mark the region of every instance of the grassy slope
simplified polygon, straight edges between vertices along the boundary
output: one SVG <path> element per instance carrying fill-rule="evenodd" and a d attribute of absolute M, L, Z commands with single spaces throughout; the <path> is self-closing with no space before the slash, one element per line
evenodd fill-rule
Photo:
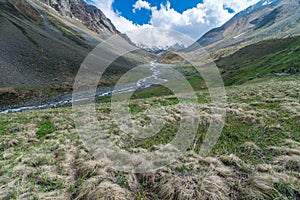
<path fill-rule="evenodd" d="M 296 68 L 300 68 L 300 60 L 299 56 L 300 50 L 300 37 L 293 37 L 289 38 L 263 41 L 256 44 L 250 45 L 244 48 L 229 56 L 223 58 L 219 58 L 216 62 L 219 67 L 221 68 L 221 72 L 226 84 L 229 85 L 236 84 L 240 84 L 250 80 L 257 77 L 266 75 L 272 72 L 280 73 L 289 69 L 293 67 Z"/>
<path fill-rule="evenodd" d="M 103 168 L 98 161 L 93 158 L 83 146 L 74 128 L 71 107 L 4 115 L 0 119 L 1 154 L 0 167 L 0 196 L 10 200 L 25 196 L 33 199 L 52 198 L 104 199 L 110 196 L 121 199 L 229 199 L 252 199 L 256 197 L 263 199 L 285 198 L 294 199 L 300 197 L 300 176 L 299 171 L 300 153 L 299 122 L 300 103 L 299 74 L 290 77 L 266 78 L 243 85 L 228 87 L 227 123 L 218 143 L 209 157 L 205 158 L 189 153 L 172 165 L 153 173 L 145 174 L 138 174 L 124 173 Z M 140 113 L 150 105 L 159 104 L 164 105 L 170 116 L 169 121 L 164 129 L 155 136 L 141 142 L 133 140 L 122 133 L 113 121 L 109 118 L 110 103 L 98 103 L 96 107 L 101 126 L 108 130 L 111 139 L 125 149 L 138 148 L 149 150 L 155 149 L 155 145 L 163 144 L 171 140 L 176 130 L 176 113 L 178 109 L 178 102 L 174 96 L 167 97 L 156 97 L 136 100 L 132 100 L 131 105 L 134 120 L 141 123 L 147 123 L 147 118 Z M 199 109 L 201 123 L 197 136 L 198 140 L 202 137 L 209 122 L 209 103 L 201 103 Z M 209 97 L 206 89 L 198 92 L 200 102 L 206 102 Z M 191 147 L 192 151 L 197 152 L 201 144 L 196 141 Z"/>
<path fill-rule="evenodd" d="M 211 57 L 218 57 L 215 61 L 222 75 L 225 85 L 231 85 L 242 84 L 250 80 L 261 77 L 269 75 L 271 73 L 280 73 L 285 72 L 292 68 L 300 69 L 300 59 L 299 55 L 300 51 L 300 36 L 287 38 L 262 41 L 258 43 L 247 46 L 238 50 L 234 53 L 223 57 L 219 57 L 219 52 L 213 52 Z M 167 53 L 158 60 L 163 63 L 181 63 L 184 61 L 171 53 Z M 185 71 L 187 66 L 186 65 L 181 68 L 177 68 L 182 71 Z"/>

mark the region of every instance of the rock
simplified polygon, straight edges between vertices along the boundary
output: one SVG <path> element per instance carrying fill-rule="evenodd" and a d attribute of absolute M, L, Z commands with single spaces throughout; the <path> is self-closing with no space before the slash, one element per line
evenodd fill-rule
<path fill-rule="evenodd" d="M 234 66 L 232 66 L 232 70 L 236 70 L 240 69 L 240 67 L 236 65 Z"/>
<path fill-rule="evenodd" d="M 290 68 L 287 72 L 287 73 L 292 74 L 296 74 L 297 73 L 297 69 L 296 69 L 294 67 Z"/>
<path fill-rule="evenodd" d="M 91 30 L 97 33 L 102 34 L 118 34 L 119 32 L 112 23 L 104 14 L 101 10 L 94 6 L 86 3 L 84 0 L 71 0 L 73 1 L 67 0 L 38 0 L 50 6 L 58 12 L 63 16 L 65 16 L 76 19 L 80 20 L 81 22 Z"/>

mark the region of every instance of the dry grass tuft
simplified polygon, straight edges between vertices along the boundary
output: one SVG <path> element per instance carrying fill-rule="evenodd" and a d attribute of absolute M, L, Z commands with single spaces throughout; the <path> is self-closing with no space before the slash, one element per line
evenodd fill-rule
<path fill-rule="evenodd" d="M 191 199 L 229 199 L 230 187 L 226 178 L 232 176 L 234 172 L 230 167 L 224 166 L 222 162 L 216 158 L 210 157 L 204 158 L 190 153 L 171 165 L 151 174 L 145 175 L 141 182 L 150 184 L 154 191 L 153 192 L 159 195 L 160 198 L 167 199 L 176 199 L 180 200 Z"/>
<path fill-rule="evenodd" d="M 133 199 L 133 195 L 127 190 L 123 188 L 122 188 L 118 185 L 107 181 L 103 181 L 93 190 L 87 195 L 87 199 L 94 200 L 108 200 L 112 199 L 117 200 L 124 200 Z"/>
<path fill-rule="evenodd" d="M 225 183 L 223 179 L 216 175 L 210 174 L 212 175 L 205 176 L 200 186 L 200 192 L 198 195 L 197 199 L 215 199 L 224 200 L 229 199 L 229 188 Z"/>
<path fill-rule="evenodd" d="M 273 162 L 274 164 L 283 166 L 285 169 L 285 170 L 297 172 L 300 172 L 300 156 L 292 155 L 293 156 L 282 155 L 284 156 L 279 156 L 275 158 Z"/>
<path fill-rule="evenodd" d="M 91 161 L 77 160 L 74 164 L 77 169 L 76 172 L 76 179 L 87 179 L 91 177 L 99 174 L 100 170 L 101 170 L 102 174 L 104 171 L 100 169 L 103 169 L 102 168 L 97 161 L 89 160 Z"/>
<path fill-rule="evenodd" d="M 247 171 L 251 171 L 250 166 L 248 166 L 245 162 L 235 155 L 233 154 L 229 154 L 231 155 L 224 155 L 220 157 L 220 159 L 225 165 L 230 166 L 234 166 L 238 168 L 240 170 Z"/>
<path fill-rule="evenodd" d="M 79 185 L 77 190 L 76 193 L 76 199 L 83 199 L 87 197 L 92 191 L 96 189 L 96 188 L 99 184 L 101 180 L 101 178 L 99 177 L 93 177 L 91 178 L 90 178 L 86 180 L 80 185 Z"/>
<path fill-rule="evenodd" d="M 258 175 L 251 176 L 248 180 L 248 181 L 242 190 L 243 190 L 243 192 L 247 198 L 248 199 L 273 199 L 278 198 L 279 194 L 277 190 L 273 187 L 274 182 L 275 182 L 273 177 L 271 175 L 267 174 L 256 174 Z"/>

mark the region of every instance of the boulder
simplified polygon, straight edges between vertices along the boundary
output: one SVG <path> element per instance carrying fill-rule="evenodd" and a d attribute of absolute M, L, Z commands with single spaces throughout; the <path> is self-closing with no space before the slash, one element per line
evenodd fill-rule
<path fill-rule="evenodd" d="M 293 67 L 291 68 L 287 71 L 287 73 L 291 74 L 295 74 L 299 71 Z"/>

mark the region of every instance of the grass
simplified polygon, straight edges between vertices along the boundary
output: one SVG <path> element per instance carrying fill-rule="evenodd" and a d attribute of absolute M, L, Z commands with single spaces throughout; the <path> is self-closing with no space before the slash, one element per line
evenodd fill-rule
<path fill-rule="evenodd" d="M 71 108 L 67 107 L 3 115 L 0 116 L 1 147 L 0 174 L 1 180 L 0 194 L 1 198 L 18 199 L 24 194 L 33 199 L 52 198 L 96 199 L 110 197 L 117 199 L 239 199 L 275 199 L 299 199 L 300 185 L 299 180 L 300 144 L 299 131 L 300 91 L 298 86 L 300 79 L 298 75 L 286 77 L 268 77 L 252 81 L 242 85 L 227 87 L 228 103 L 226 125 L 218 142 L 208 157 L 202 157 L 197 155 L 209 121 L 210 112 L 208 92 L 204 89 L 197 91 L 201 121 L 195 141 L 191 146 L 189 151 L 171 165 L 154 172 L 138 174 L 121 172 L 102 167 L 100 162 L 93 157 L 83 145 L 75 130 Z M 110 118 L 110 101 L 101 101 L 96 104 L 100 126 L 110 134 L 110 139 L 122 148 L 129 151 L 155 151 L 159 145 L 167 143 L 173 138 L 177 130 L 179 121 L 177 114 L 179 107 L 178 99 L 172 94 L 168 96 L 157 96 L 149 98 L 144 91 L 139 91 L 142 98 L 131 100 L 130 107 L 133 120 L 138 123 L 146 123 L 148 118 L 142 114 L 149 106 L 158 104 L 163 105 L 169 115 L 168 121 L 163 129 L 155 136 L 142 140 L 136 140 L 122 133 L 116 124 Z M 155 92 L 154 88 L 148 90 Z"/>
<path fill-rule="evenodd" d="M 1 123 L 0 126 L 0 133 L 1 135 L 6 131 L 7 127 L 7 126 L 9 123 L 10 122 L 5 122 L 5 121 Z"/>
<path fill-rule="evenodd" d="M 217 65 L 220 69 L 226 85 L 241 84 L 253 79 L 267 75 L 274 72 L 279 73 L 285 72 L 291 68 L 300 68 L 300 61 L 299 57 L 300 47 L 300 36 L 296 37 L 292 37 L 283 39 L 270 40 L 264 41 L 251 45 L 245 47 L 239 50 L 233 54 L 229 56 L 220 58 L 216 61 Z"/>
<path fill-rule="evenodd" d="M 39 125 L 39 129 L 36 133 L 36 135 L 40 138 L 45 137 L 45 136 L 54 132 L 55 132 L 54 125 L 52 122 L 45 120 L 43 122 L 42 120 L 40 127 Z"/>

